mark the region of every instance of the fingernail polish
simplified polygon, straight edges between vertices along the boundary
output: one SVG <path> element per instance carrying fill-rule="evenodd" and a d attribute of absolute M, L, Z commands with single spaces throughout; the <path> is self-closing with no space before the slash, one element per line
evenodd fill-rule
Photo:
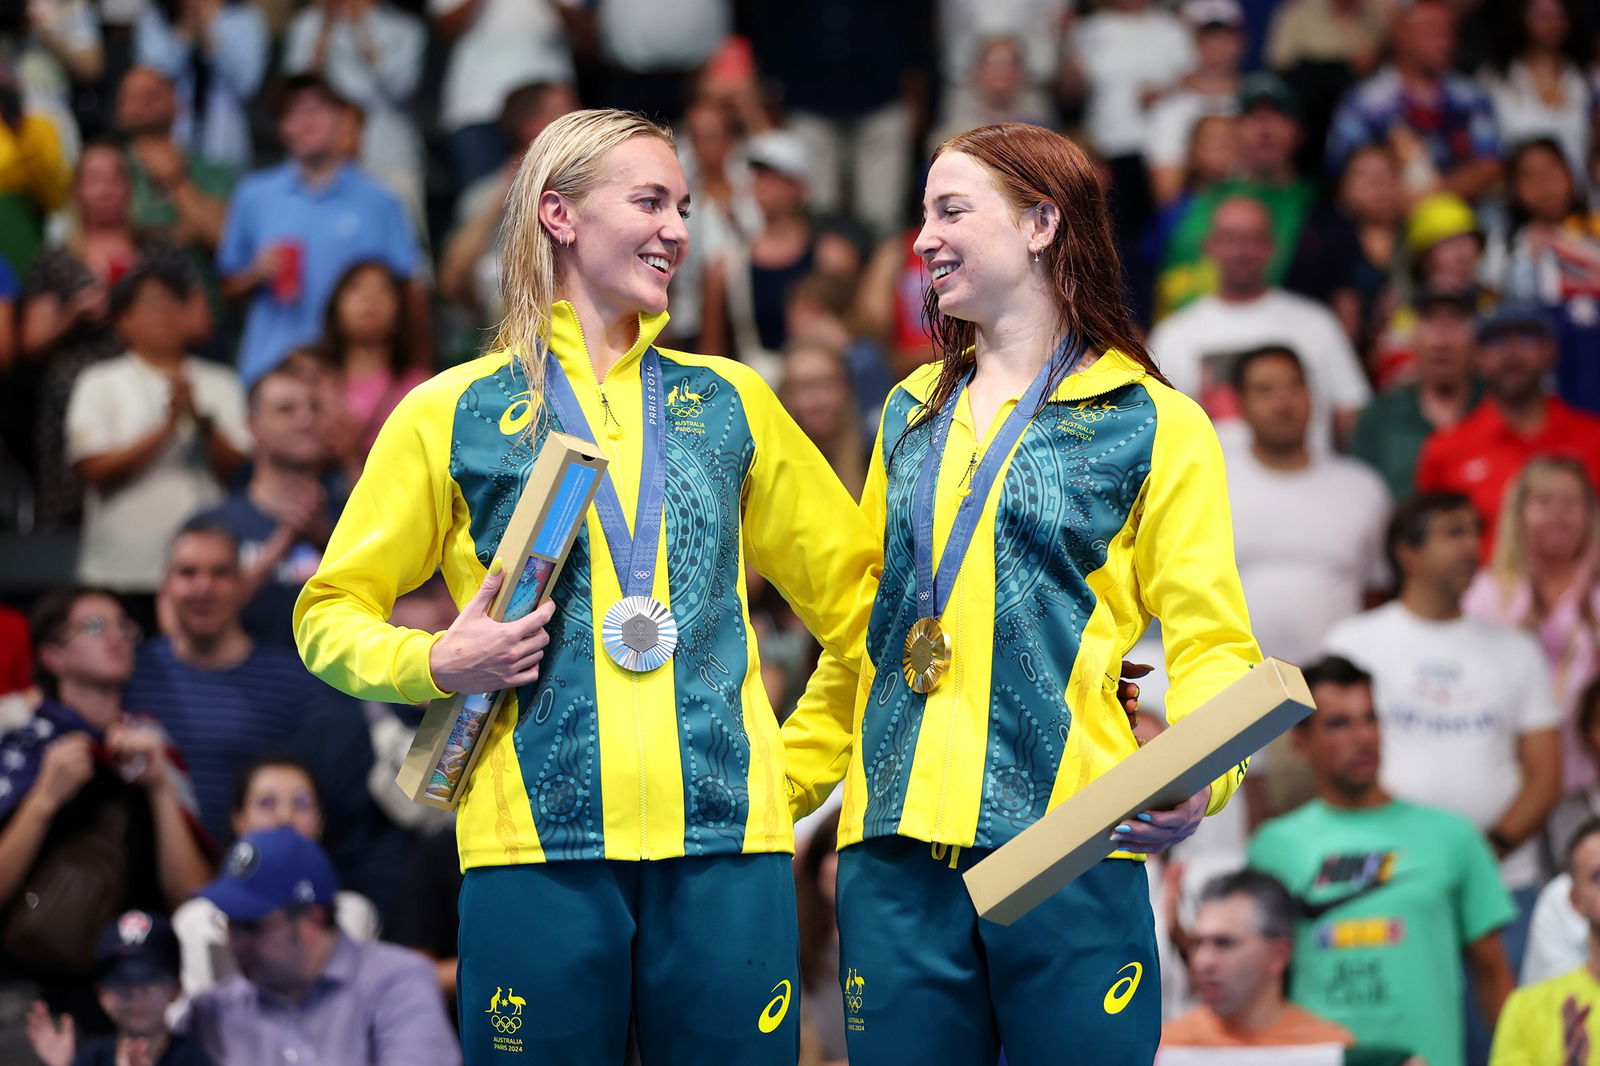
<path fill-rule="evenodd" d="M 1115 832 L 1119 834 L 1127 834 L 1131 832 L 1131 826 L 1125 825 L 1120 825 L 1115 828 Z"/>
<path fill-rule="evenodd" d="M 503 561 L 501 557 L 496 556 L 489 567 L 487 576 L 494 576 L 500 574 L 503 568 Z"/>
<path fill-rule="evenodd" d="M 1137 819 L 1148 823 L 1153 822 L 1153 820 L 1150 814 L 1141 812 L 1137 815 Z"/>

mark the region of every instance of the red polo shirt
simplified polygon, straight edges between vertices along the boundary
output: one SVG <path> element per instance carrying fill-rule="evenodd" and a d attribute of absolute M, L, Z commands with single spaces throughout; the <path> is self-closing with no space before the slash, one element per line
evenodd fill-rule
<path fill-rule="evenodd" d="M 1524 436 L 1507 424 L 1497 407 L 1487 399 L 1456 426 L 1430 434 L 1419 456 L 1416 484 L 1419 491 L 1458 491 L 1468 496 L 1484 521 L 1484 557 L 1489 557 L 1503 497 L 1528 460 L 1541 454 L 1578 458 L 1587 467 L 1591 482 L 1600 488 L 1600 418 L 1582 413 L 1552 397 L 1547 400 L 1545 420 L 1533 434 Z"/>

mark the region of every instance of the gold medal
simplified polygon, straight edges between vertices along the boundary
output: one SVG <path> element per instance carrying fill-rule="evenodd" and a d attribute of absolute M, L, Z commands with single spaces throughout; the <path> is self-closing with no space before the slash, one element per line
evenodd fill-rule
<path fill-rule="evenodd" d="M 905 644 L 903 664 L 903 673 L 909 687 L 920 694 L 930 692 L 938 686 L 949 664 L 951 656 L 951 640 L 942 629 L 938 619 L 925 617 L 918 620 L 909 631 Z"/>

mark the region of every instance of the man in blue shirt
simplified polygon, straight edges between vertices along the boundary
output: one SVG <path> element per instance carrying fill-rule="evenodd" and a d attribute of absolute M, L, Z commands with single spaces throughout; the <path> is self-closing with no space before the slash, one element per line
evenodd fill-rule
<path fill-rule="evenodd" d="M 174 539 L 157 600 L 163 635 L 140 645 L 125 700 L 158 719 L 188 760 L 202 824 L 217 841 L 229 840 L 234 787 L 240 769 L 263 750 L 278 749 L 301 755 L 312 765 L 325 802 L 326 844 L 350 888 L 381 904 L 389 897 L 395 870 L 407 851 L 407 836 L 379 811 L 366 786 L 374 757 L 365 718 L 359 706 L 309 674 L 293 650 L 253 641 L 242 626 L 243 576 L 237 541 L 224 525 L 192 519 Z"/>
<path fill-rule="evenodd" d="M 301 588 L 321 562 L 322 552 L 342 504 L 342 494 L 320 475 L 331 450 L 321 422 L 317 385 L 285 364 L 267 371 L 249 390 L 248 423 L 254 442 L 250 481 L 232 492 L 221 505 L 197 517 L 224 525 L 239 542 L 246 598 L 241 624 L 252 639 L 287 648 L 295 646 L 290 615 Z"/>
<path fill-rule="evenodd" d="M 248 386 L 295 348 L 314 342 L 321 335 L 327 303 L 344 270 L 361 260 L 381 260 L 401 278 L 413 279 L 420 269 L 420 253 L 411 225 L 399 200 L 347 159 L 341 147 L 341 128 L 346 116 L 345 104 L 319 75 L 305 74 L 287 79 L 278 98 L 278 131 L 290 158 L 284 164 L 250 174 L 239 185 L 231 201 L 217 257 L 225 297 L 250 299 L 237 367 Z"/>

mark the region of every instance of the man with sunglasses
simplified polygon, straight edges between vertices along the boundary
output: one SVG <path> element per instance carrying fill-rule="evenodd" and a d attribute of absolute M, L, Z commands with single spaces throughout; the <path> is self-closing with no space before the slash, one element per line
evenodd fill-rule
<path fill-rule="evenodd" d="M 379 1062 L 386 1066 L 459 1066 L 461 1057 L 430 962 L 419 953 L 383 942 L 353 942 L 339 931 L 331 912 L 339 887 L 331 864 L 318 845 L 287 825 L 246 834 L 229 850 L 220 875 L 199 893 L 228 917 L 230 949 L 241 971 L 195 997 L 180 1028 L 198 1040 L 215 1061 L 233 1066 L 326 1066 Z M 506 1030 L 512 1029 L 511 992 L 507 990 Z"/>
<path fill-rule="evenodd" d="M 187 899 L 210 875 L 187 773 L 180 758 L 152 719 L 125 710 L 122 690 L 132 671 L 137 633 L 116 598 L 104 591 L 76 588 L 49 593 L 40 600 L 32 619 L 34 651 L 44 701 L 25 725 L 0 737 L 0 975 L 0 1061 L 28 1061 L 7 1056 L 7 1036 L 21 1034 L 16 1006 L 38 996 L 56 1013 L 73 1013 L 82 1032 L 97 1033 L 108 1028 L 87 982 L 94 961 L 95 935 L 112 917 L 128 909 L 163 912 Z"/>

